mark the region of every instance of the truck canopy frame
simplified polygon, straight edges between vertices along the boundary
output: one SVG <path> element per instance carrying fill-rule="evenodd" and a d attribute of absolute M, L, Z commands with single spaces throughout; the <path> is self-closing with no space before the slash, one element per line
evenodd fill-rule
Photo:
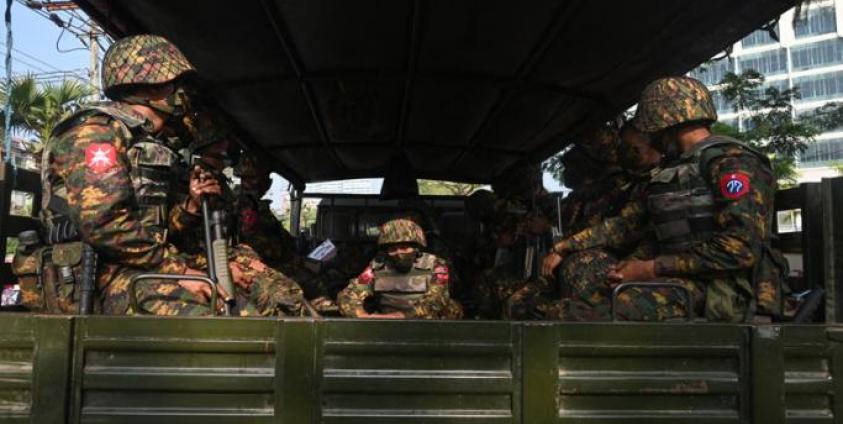
<path fill-rule="evenodd" d="M 612 118 L 635 103 L 643 85 L 660 76 L 684 73 L 793 6 L 793 0 L 743 0 L 615 2 L 534 0 L 526 3 L 512 0 L 458 1 L 430 0 L 286 1 L 210 2 L 195 0 L 79 0 L 79 4 L 115 38 L 143 32 L 167 36 L 183 50 L 207 80 L 219 106 L 227 114 L 246 144 L 265 153 L 272 167 L 301 189 L 305 182 L 383 176 L 400 163 L 401 171 L 419 178 L 486 183 L 516 164 L 544 159 L 599 122 Z"/>

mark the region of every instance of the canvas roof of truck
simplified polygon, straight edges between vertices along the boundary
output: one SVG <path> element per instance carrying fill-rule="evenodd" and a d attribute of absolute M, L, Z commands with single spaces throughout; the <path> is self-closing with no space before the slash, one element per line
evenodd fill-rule
<path fill-rule="evenodd" d="M 563 148 L 572 138 L 633 105 L 643 86 L 658 76 L 684 73 L 793 6 L 793 0 L 719 0 L 691 1 L 659 0 L 624 2 L 533 0 L 434 1 L 324 0 L 213 2 L 194 0 L 82 0 L 76 1 L 114 37 L 147 32 L 164 35 L 181 47 L 211 86 L 216 101 L 249 147 L 258 149 L 274 168 L 300 189 L 305 182 L 383 176 L 397 168 L 418 178 L 487 183 L 515 164 L 543 159 Z"/>

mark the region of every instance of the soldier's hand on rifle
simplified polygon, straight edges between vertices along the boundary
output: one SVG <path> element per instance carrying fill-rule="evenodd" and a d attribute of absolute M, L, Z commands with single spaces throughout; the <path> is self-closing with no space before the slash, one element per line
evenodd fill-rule
<path fill-rule="evenodd" d="M 190 182 L 189 195 L 184 209 L 189 213 L 198 214 L 201 207 L 201 197 L 204 195 L 219 195 L 223 192 L 219 181 L 213 173 L 204 170 L 197 165 L 193 169 L 190 176 Z"/>
<path fill-rule="evenodd" d="M 198 298 L 200 301 L 209 302 L 212 295 L 211 286 L 204 282 L 195 280 L 178 280 L 177 284 Z M 183 273 L 187 275 L 206 276 L 207 274 L 201 271 L 189 268 Z"/>
<path fill-rule="evenodd" d="M 559 266 L 564 258 L 566 252 L 562 249 L 559 249 L 557 244 L 544 258 L 542 264 L 542 275 L 548 277 L 554 277 L 554 273 L 555 269 Z"/>
<path fill-rule="evenodd" d="M 652 260 L 643 261 L 637 260 L 630 260 L 628 261 L 622 261 L 616 265 L 614 269 L 609 271 L 607 277 L 615 284 L 627 281 L 632 281 L 643 282 L 653 280 L 657 277 L 655 273 L 655 262 Z"/>
<path fill-rule="evenodd" d="M 183 288 L 195 296 L 201 302 L 210 302 L 212 297 L 211 286 L 205 282 L 194 280 L 179 280 L 177 283 Z M 217 300 L 217 308 L 222 308 L 224 305 L 224 299 L 228 299 L 231 297 L 222 287 L 217 286 L 218 297 Z M 185 271 L 185 275 L 208 276 L 205 272 L 189 268 Z"/>

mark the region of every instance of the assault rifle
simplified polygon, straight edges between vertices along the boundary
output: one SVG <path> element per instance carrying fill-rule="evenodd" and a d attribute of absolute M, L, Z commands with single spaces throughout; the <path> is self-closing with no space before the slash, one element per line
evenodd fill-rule
<path fill-rule="evenodd" d="M 224 299 L 226 315 L 238 315 L 233 280 L 229 271 L 228 250 L 228 240 L 225 233 L 225 221 L 223 211 L 211 209 L 207 196 L 202 196 L 201 205 L 208 273 L 209 279 L 222 288 L 229 297 Z M 212 172 L 215 177 L 219 179 L 221 184 L 225 183 L 224 175 L 220 177 L 216 171 L 209 168 L 195 156 L 191 159 L 192 165 L 199 165 L 203 170 Z"/>

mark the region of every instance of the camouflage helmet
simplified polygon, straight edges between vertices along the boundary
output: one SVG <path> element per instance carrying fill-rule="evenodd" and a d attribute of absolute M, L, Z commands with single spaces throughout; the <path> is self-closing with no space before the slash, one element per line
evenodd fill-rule
<path fill-rule="evenodd" d="M 607 125 L 603 125 L 595 129 L 584 138 L 576 143 L 582 150 L 587 155 L 592 159 L 600 162 L 613 164 L 618 162 L 619 149 L 621 141 L 617 130 Z"/>
<path fill-rule="evenodd" d="M 718 116 L 709 91 L 703 83 L 693 78 L 681 76 L 661 78 L 651 83 L 643 90 L 633 124 L 641 131 L 647 133 L 654 133 L 681 124 L 689 122 L 715 122 Z"/>
<path fill-rule="evenodd" d="M 147 34 L 125 37 L 113 43 L 104 55 L 102 69 L 102 87 L 109 98 L 115 99 L 122 88 L 142 84 L 161 84 L 173 81 L 186 75 L 195 73 L 195 69 L 179 49 L 167 39 L 156 35 Z"/>
<path fill-rule="evenodd" d="M 378 241 L 378 246 L 384 246 L 401 243 L 412 243 L 422 247 L 427 247 L 425 234 L 421 227 L 416 223 L 409 219 L 402 218 L 388 221 L 381 226 Z"/>

